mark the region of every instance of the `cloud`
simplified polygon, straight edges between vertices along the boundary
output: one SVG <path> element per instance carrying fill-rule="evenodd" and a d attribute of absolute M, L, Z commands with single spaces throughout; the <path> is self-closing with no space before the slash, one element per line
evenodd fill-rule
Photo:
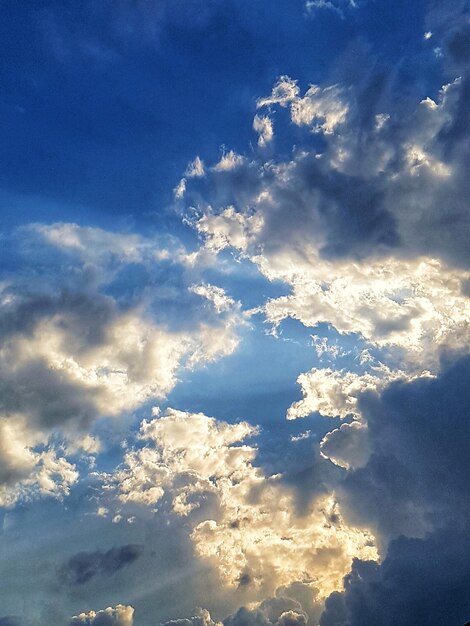
<path fill-rule="evenodd" d="M 370 456 L 370 449 L 367 429 L 365 425 L 357 420 L 352 422 L 343 424 L 339 428 L 329 432 L 325 436 L 322 440 L 320 446 L 322 455 L 338 465 L 347 469 L 360 467 L 365 465 Z"/>
<path fill-rule="evenodd" d="M 264 600 L 254 609 L 242 607 L 235 613 L 224 620 L 224 626 L 308 626 L 313 626 L 317 621 L 321 604 L 315 604 L 316 590 L 310 585 L 296 582 L 289 587 L 282 587 L 277 590 L 275 596 Z M 308 612 L 303 608 L 308 605 Z"/>
<path fill-rule="evenodd" d="M 72 618 L 68 626 L 79 626 L 85 624 L 88 626 L 133 626 L 133 621 L 134 609 L 130 606 L 125 606 L 120 604 L 113 608 L 109 607 L 105 609 L 97 611 L 90 611 L 79 615 Z"/>
<path fill-rule="evenodd" d="M 466 35 L 454 25 L 454 49 L 446 51 L 446 58 L 461 58 L 460 63 L 437 96 L 424 98 L 417 95 L 413 103 L 400 92 L 388 94 L 387 90 L 400 88 L 376 74 L 351 85 L 347 82 L 312 86 L 302 95 L 297 80 L 281 75 L 268 97 L 258 99 L 258 108 L 284 107 L 289 109 L 292 123 L 321 135 L 321 141 L 313 142 L 309 135 L 296 135 L 291 160 L 264 161 L 260 155 L 253 161 L 237 160 L 237 176 L 222 178 L 221 172 L 213 168 L 204 187 L 199 186 L 197 196 L 187 189 L 191 205 L 201 200 L 201 190 L 207 190 L 204 200 L 218 216 L 224 211 L 223 198 L 243 217 L 249 206 L 263 225 L 251 243 L 251 258 L 262 250 L 263 257 L 272 265 L 274 255 L 299 252 L 331 259 L 346 258 L 362 259 L 387 254 L 399 259 L 436 258 L 449 265 L 468 266 L 466 235 L 469 225 L 464 203 L 468 193 L 468 180 L 465 174 L 468 157 L 465 141 L 468 133 L 464 109 L 468 88 L 467 72 L 458 43 Z M 401 114 L 406 105 L 407 115 Z"/>
<path fill-rule="evenodd" d="M 466 575 L 469 565 L 470 536 L 458 529 L 450 528 L 423 539 L 401 537 L 391 543 L 386 558 L 380 565 L 374 562 L 355 561 L 351 572 L 345 579 L 343 593 L 335 593 L 326 600 L 326 609 L 320 620 L 320 626 L 366 626 L 402 624 L 449 624 L 464 625 L 470 616 L 469 587 Z"/>
<path fill-rule="evenodd" d="M 260 148 L 264 148 L 272 141 L 273 137 L 273 124 L 271 118 L 268 116 L 261 116 L 255 115 L 253 122 L 253 129 L 259 134 L 258 145 Z"/>
<path fill-rule="evenodd" d="M 121 301 L 109 287 L 123 268 L 139 266 L 157 267 L 166 261 L 165 251 L 136 235 L 121 234 L 69 224 L 56 224 L 48 226 L 34 225 L 16 233 L 21 252 L 26 255 L 24 273 L 10 275 L 0 286 L 0 430 L 3 436 L 0 446 L 0 498 L 3 506 L 12 506 L 18 499 L 42 495 L 64 497 L 78 478 L 75 466 L 66 456 L 84 452 L 92 455 L 100 451 L 100 442 L 89 435 L 99 417 L 118 417 L 152 399 L 163 399 L 176 386 L 180 369 L 191 370 L 233 352 L 238 344 L 237 328 L 246 325 L 238 304 L 217 287 L 208 285 L 195 287 L 191 278 L 181 279 L 169 293 L 164 281 L 149 288 L 147 276 L 134 289 L 133 302 Z M 168 309 L 173 301 L 181 303 L 182 298 L 187 298 L 190 322 L 170 327 L 164 314 L 157 319 L 154 311 Z M 172 263 L 186 269 L 182 247 L 176 242 Z M 209 308 L 203 304 L 207 299 L 214 304 Z M 41 260 L 38 271 L 35 266 L 38 256 Z M 87 282 L 91 267 L 93 279 Z"/>
<path fill-rule="evenodd" d="M 308 11 L 311 12 L 324 9 L 331 10 L 335 12 L 342 18 L 344 18 L 344 8 L 357 8 L 358 6 L 355 0 L 307 0 L 305 5 Z"/>
<path fill-rule="evenodd" d="M 345 525 L 333 496 L 321 495 L 310 502 L 303 514 L 297 511 L 295 496 L 279 475 L 268 476 L 254 465 L 257 450 L 243 441 L 256 433 L 256 429 L 245 422 L 227 424 L 201 414 L 191 414 L 169 409 L 163 417 L 142 423 L 141 437 L 145 445 L 126 453 L 122 467 L 104 479 L 109 489 L 114 489 L 121 507 L 145 505 L 157 510 L 167 502 L 175 515 L 187 518 L 191 528 L 190 535 L 197 555 L 215 567 L 226 584 L 235 588 L 241 585 L 271 593 L 279 586 L 310 578 L 323 594 L 337 587 L 354 554 L 375 554 L 373 539 L 367 532 Z"/>
<path fill-rule="evenodd" d="M 214 165 L 213 170 L 217 172 L 227 172 L 235 169 L 242 165 L 245 161 L 244 157 L 236 153 L 232 149 L 222 156 L 218 163 Z"/>
<path fill-rule="evenodd" d="M 160 626 L 222 626 L 221 622 L 214 622 L 211 618 L 210 614 L 207 610 L 203 609 L 198 609 L 197 614 L 190 618 L 182 619 L 177 619 L 168 621 L 159 625 Z"/>
<path fill-rule="evenodd" d="M 393 383 L 379 395 L 365 395 L 360 402 L 361 411 L 367 422 L 371 454 L 366 466 L 346 475 L 343 495 L 348 500 L 347 509 L 352 512 L 357 524 L 360 519 L 378 529 L 383 537 L 395 537 L 401 534 L 420 536 L 433 528 L 452 522 L 458 526 L 467 517 L 470 494 L 466 482 L 467 458 L 463 443 L 467 436 L 468 422 L 466 418 L 470 400 L 466 383 L 469 374 L 470 358 L 464 357 L 436 378 L 419 379 L 410 382 L 398 381 Z"/>
<path fill-rule="evenodd" d="M 197 614 L 190 618 L 167 621 L 159 626 L 308 626 L 313 626 L 317 624 L 322 608 L 322 603 L 315 603 L 317 591 L 311 584 L 296 582 L 291 585 L 277 589 L 275 595 L 258 603 L 256 608 L 242 607 L 216 624 L 207 610 L 198 609 Z"/>
<path fill-rule="evenodd" d="M 470 400 L 467 381 L 470 373 L 470 359 L 468 355 L 454 363 L 435 378 L 393 382 L 379 394 L 367 394 L 360 400 L 361 410 L 367 422 L 370 457 L 366 464 L 346 475 L 343 486 L 338 489 L 348 519 L 357 524 L 368 524 L 382 543 L 385 556 L 381 562 L 355 560 L 351 572 L 344 578 L 344 592 L 332 594 L 326 601 L 326 609 L 320 621 L 321 626 L 357 626 L 426 623 L 463 624 L 470 614 L 469 585 L 464 573 L 468 567 L 470 489 L 468 485 L 469 462 L 465 444 L 469 435 L 468 415 Z"/>
<path fill-rule="evenodd" d="M 349 106 L 343 96 L 341 88 L 337 85 L 328 86 L 323 88 L 316 85 L 310 86 L 303 97 L 299 97 L 299 89 L 296 81 L 286 76 L 281 76 L 273 89 L 270 97 L 259 99 L 257 103 L 258 108 L 278 104 L 284 107 L 289 106 L 293 123 L 298 126 L 308 126 L 312 132 L 321 132 L 329 135 L 335 130 L 336 126 L 346 121 Z M 260 119 L 257 115 L 256 119 L 260 125 Z"/>
<path fill-rule="evenodd" d="M 72 486 L 78 481 L 79 475 L 75 465 L 69 462 L 66 458 L 59 456 L 57 451 L 50 447 L 41 452 L 36 452 L 27 445 L 28 440 L 35 440 L 31 435 L 25 437 L 23 430 L 17 428 L 17 423 L 4 420 L 0 432 L 5 436 L 0 447 L 0 507 L 12 507 L 19 499 L 28 500 L 35 497 L 53 497 L 61 499 L 68 495 Z"/>
<path fill-rule="evenodd" d="M 135 562 L 141 555 L 143 550 L 143 546 L 138 544 L 129 544 L 118 547 L 114 547 L 105 552 L 100 551 L 90 552 L 80 552 L 72 556 L 68 560 L 60 569 L 58 573 L 59 578 L 71 586 L 84 584 L 88 582 L 96 576 L 107 576 L 111 575 L 120 569 Z"/>
<path fill-rule="evenodd" d="M 403 372 L 393 372 L 385 367 L 377 367 L 374 372 L 360 375 L 350 372 L 328 368 L 315 368 L 308 372 L 300 375 L 297 382 L 301 385 L 304 398 L 292 404 L 287 411 L 287 419 L 296 419 L 317 412 L 325 416 L 338 416 L 345 419 L 349 414 L 360 418 L 360 413 L 357 407 L 357 402 L 360 395 L 368 391 L 376 391 L 386 385 L 395 378 L 406 377 Z"/>
<path fill-rule="evenodd" d="M 350 337 L 365 341 L 366 351 L 351 353 L 347 369 L 315 367 L 298 378 L 304 398 L 290 406 L 287 417 L 302 417 L 313 412 L 355 419 L 326 434 L 320 445 L 322 455 L 346 470 L 334 488 L 348 525 L 369 529 L 378 542 L 382 562 L 357 560 L 340 593 L 329 596 L 321 623 L 347 625 L 416 623 L 416 607 L 422 623 L 433 623 L 437 614 L 442 623 L 468 619 L 465 584 L 458 589 L 456 607 L 452 608 L 452 591 L 466 566 L 465 559 L 453 566 L 458 544 L 466 545 L 468 510 L 467 463 L 463 445 L 466 435 L 468 359 L 459 360 L 469 347 L 470 310 L 466 292 L 468 277 L 468 178 L 466 174 L 468 127 L 464 104 L 468 99 L 468 73 L 464 59 L 466 34 L 454 25 L 452 35 L 432 34 L 448 42 L 443 53 L 450 77 L 435 98 L 417 98 L 414 104 L 406 103 L 408 115 L 399 112 L 404 103 L 400 92 L 387 99 L 383 80 L 360 87 L 342 83 L 311 86 L 303 96 L 297 81 L 283 75 L 274 86 L 271 95 L 258 101 L 258 107 L 281 107 L 289 110 L 291 123 L 310 132 L 303 142 L 298 130 L 290 159 L 267 160 L 259 156 L 239 164 L 236 178 L 223 178 L 213 169 L 206 185 L 186 193 L 199 212 L 192 222 L 210 251 L 219 252 L 227 248 L 250 260 L 269 281 L 283 281 L 291 293 L 269 300 L 251 312 L 263 315 L 276 332 L 289 317 L 328 336 L 335 329 L 343 359 Z M 241 623 L 269 623 L 258 607 L 239 611 Z M 431 588 L 435 598 L 443 597 L 441 609 L 428 597 Z M 455 578 L 447 573 L 448 567 L 458 573 Z"/>
<path fill-rule="evenodd" d="M 233 309 L 236 304 L 234 300 L 228 296 L 222 288 L 207 283 L 191 286 L 190 290 L 194 293 L 208 300 L 215 308 L 218 313 L 219 313 Z"/>
<path fill-rule="evenodd" d="M 197 155 L 194 160 L 188 164 L 188 166 L 184 174 L 188 178 L 203 177 L 205 174 L 205 169 L 204 162 Z"/>

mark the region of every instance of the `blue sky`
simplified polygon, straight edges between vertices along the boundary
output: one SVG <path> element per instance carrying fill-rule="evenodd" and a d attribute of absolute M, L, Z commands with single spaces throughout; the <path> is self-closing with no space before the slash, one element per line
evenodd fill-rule
<path fill-rule="evenodd" d="M 321 626 L 462 625 L 470 619 L 468 563 L 470 489 L 468 485 L 469 209 L 470 10 L 466 1 L 308 0 L 86 0 L 82 2 L 21 2 L 2 6 L 0 210 L 0 626 Z"/>

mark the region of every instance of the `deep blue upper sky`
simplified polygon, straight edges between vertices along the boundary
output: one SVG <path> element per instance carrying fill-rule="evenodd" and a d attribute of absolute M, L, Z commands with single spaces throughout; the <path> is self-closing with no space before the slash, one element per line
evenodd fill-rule
<path fill-rule="evenodd" d="M 328 79 L 358 80 L 357 72 L 371 73 L 370 58 L 381 75 L 399 74 L 401 88 L 422 96 L 433 93 L 439 84 L 434 71 L 421 71 L 430 64 L 430 47 L 423 41 L 424 23 L 423 2 L 376 0 L 356 9 L 345 7 L 342 19 L 335 10 L 307 11 L 303 0 L 225 0 L 221 2 L 202 0 L 160 2 L 33 2 L 7 3 L 2 7 L 1 34 L 3 50 L 1 61 L 1 144 L 0 206 L 5 224 L 59 219 L 112 226 L 130 220 L 164 229 L 167 219 L 158 220 L 171 197 L 171 191 L 188 162 L 196 153 L 214 162 L 224 145 L 243 153 L 254 139 L 250 121 L 258 96 L 268 94 L 277 77 L 286 74 L 296 77 L 302 86 Z M 360 64 L 364 50 L 368 50 L 368 68 Z"/>

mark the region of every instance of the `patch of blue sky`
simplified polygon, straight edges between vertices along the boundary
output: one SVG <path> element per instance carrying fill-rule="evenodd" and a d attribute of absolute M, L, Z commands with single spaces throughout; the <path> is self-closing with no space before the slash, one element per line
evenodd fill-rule
<path fill-rule="evenodd" d="M 180 382 L 170 394 L 167 401 L 167 405 L 194 412 L 200 411 L 227 421 L 246 420 L 254 424 L 284 421 L 287 409 L 293 401 L 299 398 L 299 389 L 295 381 L 298 375 L 315 364 L 318 358 L 311 346 L 308 333 L 302 331 L 300 323 L 298 337 L 285 335 L 285 341 L 266 333 L 267 329 L 261 318 L 252 318 L 252 328 L 243 330 L 239 346 L 233 354 L 201 369 L 183 372 L 179 376 Z"/>
<path fill-rule="evenodd" d="M 407 21 L 401 20 L 403 2 L 373 2 L 348 13 L 348 20 L 341 20 L 331 11 L 307 13 L 303 0 L 255 3 L 239 0 L 217 3 L 195 2 L 162 3 L 162 10 L 142 15 L 143 8 L 124 3 L 122 10 L 105 1 L 98 11 L 89 2 L 64 9 L 60 2 L 45 2 L 5 7 L 1 30 L 5 52 L 0 68 L 4 88 L 0 103 L 3 120 L 0 140 L 5 158 L 0 183 L 2 190 L 23 199 L 25 215 L 33 209 L 30 198 L 36 203 L 35 219 L 49 220 L 58 213 L 54 206 L 62 205 L 72 221 L 81 221 L 88 206 L 95 212 L 91 223 L 131 216 L 148 226 L 148 216 L 162 212 L 171 201 L 172 190 L 188 161 L 197 153 L 208 162 L 216 161 L 222 144 L 243 153 L 254 140 L 251 124 L 256 98 L 269 92 L 278 75 L 287 74 L 298 79 L 303 90 L 311 83 L 336 80 L 340 67 L 362 73 L 358 40 L 367 41 L 372 57 L 377 51 L 391 68 L 407 53 L 420 46 L 431 54 L 423 39 L 423 2 L 406 3 Z M 400 70 L 411 86 L 416 85 L 418 69 L 408 65 Z M 8 200 L 3 196 L 0 207 L 8 212 Z M 282 132 L 276 130 L 281 148 Z M 428 80 L 429 72 L 418 72 Z"/>

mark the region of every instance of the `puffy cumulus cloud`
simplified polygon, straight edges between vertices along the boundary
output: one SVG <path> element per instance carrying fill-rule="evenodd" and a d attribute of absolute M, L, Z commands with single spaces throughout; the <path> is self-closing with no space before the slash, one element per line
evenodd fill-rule
<path fill-rule="evenodd" d="M 221 622 L 214 622 L 211 617 L 210 613 L 205 609 L 197 609 L 197 614 L 189 618 L 171 620 L 161 624 L 158 626 L 223 626 Z"/>
<path fill-rule="evenodd" d="M 80 226 L 74 223 L 56 223 L 51 225 L 35 224 L 25 227 L 25 231 L 30 230 L 39 235 L 47 242 L 60 249 L 75 253 L 90 262 L 102 261 L 106 256 L 122 262 L 132 263 L 141 260 L 151 246 L 150 242 L 135 234 L 128 233 L 124 234 L 108 231 L 95 227 Z"/>
<path fill-rule="evenodd" d="M 105 609 L 96 612 L 92 610 L 86 613 L 81 613 L 80 615 L 73 617 L 69 623 L 69 626 L 133 626 L 134 621 L 133 620 L 134 611 L 133 607 L 120 604 L 113 608 L 109 607 Z"/>
<path fill-rule="evenodd" d="M 321 454 L 337 465 L 347 468 L 356 468 L 365 465 L 370 456 L 370 448 L 367 427 L 362 423 L 358 421 L 352 421 L 354 422 L 342 424 L 339 428 L 329 432 L 322 440 L 320 445 L 321 449 Z"/>
<path fill-rule="evenodd" d="M 100 289 L 112 283 L 119 268 L 148 263 L 158 264 L 166 255 L 138 237 L 64 224 L 23 228 L 18 236 L 34 262 L 47 240 L 50 246 L 44 272 L 28 267 L 20 276 L 12 274 L 0 285 L 0 427 L 0 499 L 3 506 L 11 506 L 18 499 L 41 494 L 64 496 L 77 478 L 76 468 L 66 457 L 81 454 L 94 455 L 100 451 L 100 442 L 89 433 L 100 416 L 117 416 L 133 410 L 150 399 L 162 399 L 174 388 L 180 369 L 193 369 L 233 352 L 238 344 L 238 328 L 246 323 L 239 305 L 219 288 L 208 284 L 195 285 L 187 276 L 161 297 L 159 284 L 148 285 L 146 276 L 136 290 L 135 302 L 122 302 Z M 159 317 L 153 311 L 171 307 L 171 301 L 185 299 L 193 314 L 189 323 L 168 325 L 164 314 Z M 58 251 L 67 255 L 66 276 L 58 266 L 64 260 L 53 256 Z M 184 265 L 185 261 L 178 256 L 181 249 L 177 243 L 172 263 Z M 98 280 L 85 281 L 90 266 L 95 267 Z M 167 290 L 164 280 L 160 290 Z"/>
<path fill-rule="evenodd" d="M 323 324 L 334 328 L 342 338 L 356 334 L 378 358 L 351 363 L 347 369 L 315 368 L 299 377 L 304 397 L 289 408 L 289 417 L 299 417 L 317 411 L 324 415 L 352 416 L 354 420 L 325 435 L 321 443 L 321 454 L 346 470 L 335 491 L 342 522 L 350 528 L 368 528 L 380 545 L 383 562 L 356 561 L 342 593 L 329 596 L 321 626 L 407 623 L 434 623 L 437 614 L 441 623 L 452 623 L 453 615 L 464 622 L 468 589 L 462 583 L 457 594 L 457 611 L 452 612 L 451 597 L 467 564 L 452 543 L 466 545 L 468 510 L 468 466 L 465 449 L 468 402 L 468 359 L 439 374 L 469 349 L 470 309 L 468 299 L 468 151 L 468 56 L 465 62 L 465 34 L 454 24 L 452 36 L 440 35 L 449 43 L 444 53 L 459 65 L 460 79 L 454 72 L 436 98 L 387 104 L 383 86 L 363 85 L 363 91 L 347 85 L 312 86 L 303 97 L 296 81 L 284 76 L 276 83 L 270 96 L 257 101 L 260 108 L 282 106 L 289 111 L 292 123 L 322 136 L 306 138 L 287 161 L 263 161 L 261 156 L 239 164 L 236 178 L 212 170 L 208 183 L 187 192 L 199 212 L 192 223 L 211 251 L 234 248 L 240 256 L 250 259 L 269 280 L 285 282 L 291 293 L 271 299 L 252 313 L 262 313 L 274 329 L 290 317 L 319 333 Z M 220 520 L 201 521 L 195 531 L 207 529 L 204 544 L 207 555 L 230 553 L 230 532 L 211 550 Z M 285 573 L 291 562 L 267 530 L 260 543 L 283 557 Z M 246 623 L 268 623 L 257 607 L 240 612 Z M 304 535 L 297 517 L 290 516 L 289 527 L 299 543 Z M 251 527 L 240 538 L 258 547 L 253 530 L 256 509 L 252 507 Z M 445 611 L 429 600 L 429 587 L 442 592 Z M 245 570 L 256 581 L 255 558 Z M 317 523 L 314 511 L 309 511 L 310 533 Z M 272 527 L 283 528 L 276 514 L 271 514 Z M 274 496 L 282 512 L 285 494 Z M 309 536 L 311 551 L 316 551 L 316 540 Z M 326 582 L 320 578 L 317 585 L 324 592 Z M 277 483 L 271 481 L 270 490 L 276 493 Z M 297 571 L 290 580 L 303 580 Z M 305 559 L 298 551 L 297 564 Z"/>
<path fill-rule="evenodd" d="M 266 617 L 265 613 L 261 609 L 249 610 L 241 608 L 236 614 L 224 621 L 224 626 L 306 626 L 307 620 L 305 614 L 294 611 L 287 611 L 281 614 L 277 620 L 273 622 Z"/>
<path fill-rule="evenodd" d="M 0 418 L 0 506 L 5 507 L 12 506 L 18 499 L 31 497 L 36 495 L 51 496 L 61 498 L 68 495 L 70 488 L 78 479 L 78 473 L 75 466 L 64 458 L 58 455 L 61 451 L 50 447 L 41 451 L 33 449 L 38 442 L 38 435 L 29 425 L 24 416 L 15 414 Z"/>
<path fill-rule="evenodd" d="M 330 368 L 314 368 L 310 371 L 299 376 L 298 382 L 301 386 L 304 398 L 292 404 L 287 411 L 287 419 L 294 419 L 304 417 L 316 411 L 325 416 L 338 416 L 345 419 L 349 414 L 360 418 L 360 412 L 357 406 L 358 398 L 367 391 L 375 391 L 386 386 L 391 380 L 405 375 L 401 372 L 393 372 L 384 366 L 376 367 L 374 374 L 366 373 L 361 375 L 341 370 L 334 370 Z"/>
<path fill-rule="evenodd" d="M 244 255 L 253 250 L 252 260 L 257 263 L 262 273 L 271 280 L 280 280 L 292 286 L 291 294 L 270 300 L 253 312 L 263 313 L 268 321 L 276 327 L 288 317 L 298 320 L 307 327 L 315 328 L 324 323 L 331 325 L 341 334 L 358 333 L 369 343 L 394 356 L 390 361 L 391 368 L 398 361 L 408 374 L 421 374 L 428 370 L 435 372 L 439 369 L 440 356 L 443 350 L 458 352 L 469 342 L 470 304 L 464 290 L 469 277 L 469 272 L 449 267 L 442 261 L 426 257 L 411 259 L 399 259 L 390 256 L 360 261 L 326 260 L 320 257 L 314 247 L 308 243 L 301 250 L 293 248 L 271 254 L 265 250 L 261 255 L 255 246 L 263 226 L 263 218 L 256 213 L 246 216 L 231 209 L 218 214 L 206 214 L 196 226 L 207 239 L 207 245 L 216 250 L 228 245 L 239 248 Z M 352 374 L 346 376 L 326 371 L 322 373 L 315 371 L 303 375 L 299 380 L 305 392 L 309 387 L 317 387 L 319 392 L 316 400 L 298 403 L 290 412 L 290 417 L 318 410 L 331 414 L 344 414 L 353 411 L 354 400 L 350 396 L 342 408 L 334 407 L 325 399 L 339 393 L 348 396 L 372 384 L 379 385 L 402 372 L 386 374 L 386 369 L 380 372 L 372 370 L 360 379 Z"/>
<path fill-rule="evenodd" d="M 9 507 L 15 504 L 20 499 L 30 499 L 37 496 L 44 496 L 62 498 L 69 494 L 71 486 L 78 481 L 79 476 L 76 466 L 63 457 L 58 457 L 56 450 L 49 449 L 40 453 L 31 453 L 31 465 L 25 477 L 24 467 L 21 468 L 20 473 L 16 473 L 14 469 L 10 476 L 10 480 L 0 485 L 0 506 Z M 15 441 L 14 447 L 21 447 L 19 443 Z"/>
<path fill-rule="evenodd" d="M 296 582 L 291 585 L 277 589 L 274 597 L 266 598 L 255 608 L 250 608 L 243 607 L 224 620 L 224 626 L 317 626 L 323 603 L 316 601 L 317 591 L 312 584 Z"/>
<path fill-rule="evenodd" d="M 141 449 L 128 452 L 124 458 L 124 467 L 112 478 L 118 484 L 119 496 L 122 501 L 140 502 L 151 505 L 156 503 L 168 489 L 176 487 L 174 505 L 180 513 L 188 513 L 199 506 L 197 500 L 191 503 L 191 496 L 204 495 L 205 489 L 209 494 L 215 490 L 211 478 L 218 479 L 225 478 L 238 472 L 242 476 L 251 467 L 250 462 L 256 454 L 254 447 L 243 445 L 235 445 L 257 432 L 255 428 L 244 422 L 233 425 L 217 421 L 202 414 L 191 414 L 173 409 L 168 409 L 165 416 L 142 423 L 140 436 L 142 440 L 151 443 Z M 188 479 L 188 486 L 183 482 L 178 486 L 177 476 Z"/>
<path fill-rule="evenodd" d="M 163 417 L 142 423 L 141 437 L 145 445 L 126 454 L 123 466 L 105 480 L 108 490 L 114 490 L 122 508 L 132 505 L 147 505 L 157 509 L 167 501 L 175 514 L 187 518 L 191 527 L 190 535 L 197 555 L 213 565 L 227 585 L 237 588 L 257 589 L 259 593 L 271 593 L 280 585 L 287 585 L 297 581 L 313 580 L 323 596 L 337 587 L 354 556 L 375 555 L 374 539 L 369 532 L 346 525 L 333 495 L 323 494 L 310 503 L 305 512 L 298 513 L 294 492 L 281 481 L 281 475 L 267 476 L 255 465 L 256 449 L 242 441 L 256 434 L 256 429 L 244 422 L 227 424 L 201 414 L 190 414 L 170 409 Z"/>
<path fill-rule="evenodd" d="M 262 156 L 237 161 L 236 176 L 212 169 L 206 183 L 188 190 L 189 203 L 199 211 L 191 222 L 212 252 L 231 247 L 252 260 L 269 280 L 281 280 L 291 287 L 291 294 L 267 302 L 262 312 L 275 324 L 290 316 L 310 327 L 326 322 L 342 333 L 358 333 L 376 346 L 401 350 L 406 370 L 438 370 L 441 349 L 457 349 L 468 342 L 469 304 L 462 291 L 468 280 L 468 236 L 470 231 L 466 206 L 468 194 L 468 129 L 463 122 L 468 80 L 462 65 L 462 75 L 449 81 L 436 97 L 406 103 L 410 114 L 402 115 L 401 99 L 386 101 L 383 83 L 373 77 L 359 88 L 343 84 L 310 87 L 302 97 L 297 81 L 282 75 L 269 96 L 258 100 L 258 108 L 282 106 L 289 109 L 293 123 L 322 134 L 321 141 L 301 140 L 288 161 L 263 160 Z M 453 55 L 462 56 L 458 42 L 465 36 L 457 29 Z"/>
<path fill-rule="evenodd" d="M 434 259 L 401 260 L 389 258 L 356 262 L 323 262 L 314 256 L 303 263 L 283 255 L 277 260 L 274 268 L 266 263 L 266 270 L 271 278 L 283 279 L 293 285 L 293 294 L 267 301 L 264 310 L 269 321 L 277 325 L 288 316 L 297 319 L 310 328 L 322 323 L 329 323 L 341 333 L 359 333 L 370 343 L 387 348 L 396 347 L 402 350 L 409 366 L 416 368 L 436 369 L 440 347 L 457 348 L 469 341 L 470 304 L 463 292 L 463 286 L 469 276 L 468 272 L 453 269 Z M 283 261 L 289 262 L 293 265 L 282 265 Z"/>
<path fill-rule="evenodd" d="M 238 213 L 233 206 L 228 206 L 219 213 L 214 213 L 210 208 L 204 212 L 204 214 L 197 219 L 196 225 L 197 231 L 205 237 L 205 245 L 211 250 L 217 252 L 227 247 L 235 247 L 242 251 L 246 251 L 250 242 L 255 240 L 257 234 L 262 224 L 262 218 L 257 215 L 247 213 L 243 214 Z"/>
<path fill-rule="evenodd" d="M 53 372 L 60 372 L 61 377 L 80 389 L 89 391 L 90 402 L 97 412 L 111 415 L 132 409 L 152 397 L 162 398 L 174 387 L 176 371 L 186 357 L 193 366 L 202 361 L 209 361 L 232 351 L 237 341 L 231 329 L 215 328 L 203 323 L 193 333 L 183 332 L 172 332 L 153 323 L 138 311 L 121 314 L 114 311 L 108 319 L 97 320 L 102 335 L 95 343 L 79 334 L 75 314 L 59 313 L 38 323 L 32 335 L 11 338 L 3 350 L 10 363 L 17 363 L 19 370 L 24 362 L 27 366 L 34 357 L 47 364 L 47 368 Z M 62 420 L 74 415 L 72 410 L 68 416 L 62 408 Z"/>
<path fill-rule="evenodd" d="M 427 370 L 436 371 L 439 367 L 440 354 L 443 349 L 458 351 L 469 342 L 470 305 L 464 291 L 469 278 L 467 271 L 450 267 L 444 261 L 428 257 L 399 258 L 388 255 L 352 261 L 344 259 L 324 259 L 319 252 L 318 231 L 307 242 L 304 233 L 297 233 L 294 239 L 281 223 L 272 238 L 265 232 L 266 223 L 275 219 L 265 206 L 271 202 L 271 191 L 258 192 L 255 206 L 241 212 L 230 206 L 217 213 L 212 209 L 205 210 L 195 222 L 195 227 L 203 236 L 209 249 L 216 252 L 232 246 L 256 263 L 263 274 L 272 281 L 281 280 L 292 287 L 289 295 L 269 300 L 255 311 L 263 313 L 275 327 L 288 318 L 296 319 L 306 326 L 314 328 L 323 323 L 330 324 L 342 334 L 359 333 L 367 342 L 395 355 L 400 354 L 401 369 L 417 373 Z M 278 231 L 283 233 L 285 242 L 279 241 Z"/>

